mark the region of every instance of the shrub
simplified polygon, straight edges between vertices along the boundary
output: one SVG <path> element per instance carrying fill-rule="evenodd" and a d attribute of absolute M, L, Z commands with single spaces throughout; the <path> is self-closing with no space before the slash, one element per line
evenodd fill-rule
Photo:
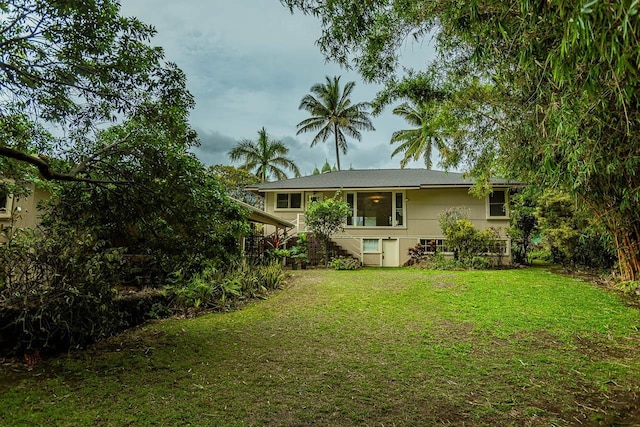
<path fill-rule="evenodd" d="M 338 270 L 353 270 L 358 269 L 362 266 L 360 261 L 352 257 L 347 257 L 339 256 L 341 257 L 336 257 L 331 260 L 328 267 Z"/>
<path fill-rule="evenodd" d="M 125 326 L 114 304 L 114 286 L 120 282 L 121 253 L 116 249 L 102 250 L 102 243 L 92 233 L 64 227 L 50 229 L 45 232 L 40 229 L 18 230 L 0 250 L 0 302 L 4 310 L 11 313 L 5 327 L 13 332 L 12 343 L 16 352 L 23 352 L 30 349 L 38 349 L 48 351 L 61 351 L 86 345 L 96 340 L 116 333 Z"/>
<path fill-rule="evenodd" d="M 444 256 L 440 251 L 435 253 L 427 253 L 418 261 L 413 265 L 416 268 L 422 269 L 439 270 L 455 270 L 468 268 L 459 261 L 452 258 L 448 258 Z"/>
<path fill-rule="evenodd" d="M 186 315 L 193 314 L 206 309 L 225 310 L 230 308 L 239 301 L 250 298 L 265 298 L 269 291 L 280 288 L 285 277 L 280 262 L 274 261 L 266 265 L 254 265 L 242 260 L 225 270 L 218 269 L 213 265 L 209 265 L 203 272 L 194 275 L 185 281 L 177 273 L 171 278 L 171 284 L 166 289 L 171 298 L 171 305 L 174 310 L 179 311 Z"/>

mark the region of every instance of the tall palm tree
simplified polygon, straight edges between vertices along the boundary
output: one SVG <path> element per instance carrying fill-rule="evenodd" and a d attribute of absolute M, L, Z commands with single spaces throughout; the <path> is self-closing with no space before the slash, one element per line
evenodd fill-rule
<path fill-rule="evenodd" d="M 308 111 L 312 116 L 297 124 L 297 134 L 308 132 L 318 132 L 311 143 L 312 147 L 319 142 L 325 142 L 330 135 L 334 134 L 337 170 L 341 170 L 339 157 L 340 151 L 346 155 L 347 147 L 346 135 L 359 141 L 361 140 L 361 130 L 371 131 L 375 130 L 369 117 L 370 104 L 366 102 L 352 104 L 350 98 L 356 82 L 348 82 L 342 91 L 339 83 L 340 77 L 334 76 L 332 79 L 326 75 L 324 84 L 318 83 L 311 87 L 311 93 L 304 96 L 300 102 L 299 109 Z"/>
<path fill-rule="evenodd" d="M 410 160 L 417 160 L 422 156 L 424 160 L 425 168 L 432 169 L 432 152 L 434 146 L 441 154 L 445 154 L 446 146 L 442 138 L 429 121 L 430 116 L 430 112 L 427 104 L 413 100 L 404 103 L 396 107 L 393 111 L 394 114 L 402 117 L 410 124 L 417 127 L 412 129 L 395 131 L 392 135 L 390 144 L 400 143 L 393 152 L 391 156 L 392 157 L 399 153 L 404 152 L 404 156 L 400 163 L 401 168 L 404 168 Z"/>
<path fill-rule="evenodd" d="M 246 139 L 239 141 L 238 144 L 231 149 L 228 154 L 232 161 L 244 161 L 243 168 L 256 174 L 261 182 L 266 182 L 269 177 L 273 176 L 278 180 L 287 179 L 286 169 L 292 171 L 296 177 L 300 176 L 300 172 L 298 168 L 292 160 L 286 157 L 290 150 L 281 141 L 270 139 L 264 126 L 258 133 L 258 139 L 256 142 Z"/>

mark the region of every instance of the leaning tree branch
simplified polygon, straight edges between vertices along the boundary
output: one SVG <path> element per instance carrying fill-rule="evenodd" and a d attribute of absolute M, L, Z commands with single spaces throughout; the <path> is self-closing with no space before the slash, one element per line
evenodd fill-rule
<path fill-rule="evenodd" d="M 123 138 L 118 140 L 113 143 L 106 146 L 94 153 L 90 156 L 84 159 L 74 168 L 70 174 L 76 176 L 80 173 L 86 172 L 87 166 L 89 163 L 94 161 L 100 157 L 103 154 L 107 152 L 121 144 L 127 141 L 131 135 L 131 133 L 127 133 Z"/>
<path fill-rule="evenodd" d="M 95 179 L 78 176 L 78 173 L 61 173 L 53 170 L 47 158 L 43 156 L 38 156 L 32 155 L 4 146 L 0 146 L 0 156 L 2 156 L 30 164 L 36 167 L 44 180 L 53 181 L 82 182 L 94 184 L 125 184 L 129 186 L 130 182 Z"/>

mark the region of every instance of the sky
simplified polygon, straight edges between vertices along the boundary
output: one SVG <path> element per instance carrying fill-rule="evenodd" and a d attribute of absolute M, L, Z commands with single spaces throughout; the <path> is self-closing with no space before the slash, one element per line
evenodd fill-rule
<path fill-rule="evenodd" d="M 257 140 L 257 131 L 264 127 L 271 138 L 282 141 L 290 149 L 289 156 L 298 166 L 303 176 L 310 174 L 316 166 L 321 169 L 325 162 L 336 165 L 333 139 L 310 148 L 314 133 L 296 134 L 296 124 L 309 116 L 306 111 L 298 109 L 300 101 L 314 83 L 325 82 L 325 76 L 341 76 L 341 83 L 357 82 L 351 99 L 354 103 L 371 101 L 382 86 L 365 84 L 355 71 L 347 71 L 325 60 L 315 42 L 322 32 L 317 19 L 297 13 L 292 15 L 278 0 L 191 0 L 180 2 L 173 0 L 121 0 L 121 15 L 138 17 L 142 22 L 153 25 L 158 33 L 151 43 L 164 48 L 166 60 L 174 62 L 186 73 L 188 90 L 195 96 L 196 106 L 191 114 L 191 125 L 199 134 L 201 146 L 192 150 L 204 164 L 233 164 L 226 154 L 241 139 Z M 348 153 L 340 157 L 342 169 L 399 168 L 401 155 L 391 156 L 394 147 L 389 142 L 393 131 L 411 128 L 402 118 L 393 115 L 389 106 L 380 116 L 371 117 L 376 131 L 363 132 L 361 141 L 348 139 Z M 402 49 L 402 64 L 421 69 L 434 56 L 430 46 L 411 43 Z M 424 167 L 423 162 L 411 162 L 406 167 Z"/>

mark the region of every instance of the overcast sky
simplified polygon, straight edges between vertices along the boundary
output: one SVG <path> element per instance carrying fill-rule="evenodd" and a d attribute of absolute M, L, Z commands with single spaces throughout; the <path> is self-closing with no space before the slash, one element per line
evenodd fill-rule
<path fill-rule="evenodd" d="M 299 102 L 314 83 L 324 82 L 325 76 L 341 75 L 341 83 L 356 81 L 352 102 L 371 101 L 380 87 L 363 83 L 358 74 L 344 70 L 332 63 L 326 63 L 314 41 L 320 36 L 320 24 L 313 18 L 297 13 L 293 15 L 276 0 L 191 0 L 180 2 L 173 0 L 121 0 L 123 16 L 137 16 L 142 21 L 155 27 L 158 33 L 152 43 L 165 49 L 166 59 L 176 63 L 186 74 L 188 87 L 197 102 L 191 116 L 191 124 L 198 132 L 202 145 L 194 151 L 205 165 L 231 164 L 226 152 L 241 139 L 256 139 L 258 130 L 264 126 L 271 137 L 282 141 L 290 148 L 290 155 L 305 176 L 316 167 L 321 168 L 326 160 L 335 165 L 334 145 L 331 140 L 310 149 L 313 132 L 296 136 L 296 124 L 309 116 L 307 112 L 298 110 Z M 409 128 L 404 120 L 393 115 L 390 107 L 382 115 L 372 118 L 376 131 L 363 133 L 362 141 L 348 140 L 349 149 L 346 155 L 341 155 L 341 168 L 399 168 L 400 156 L 390 157 L 393 148 L 389 143 L 391 135 L 396 130 Z M 410 43 L 403 51 L 405 65 L 423 68 L 432 54 L 428 47 Z M 423 167 L 422 162 L 412 163 L 407 167 Z"/>

